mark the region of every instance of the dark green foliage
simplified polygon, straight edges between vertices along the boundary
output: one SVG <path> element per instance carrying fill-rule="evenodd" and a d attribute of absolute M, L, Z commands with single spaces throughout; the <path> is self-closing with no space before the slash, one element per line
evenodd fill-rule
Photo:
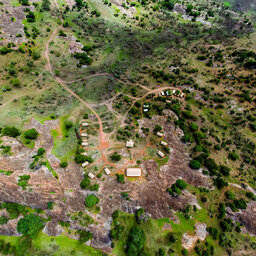
<path fill-rule="evenodd" d="M 1 216 L 0 219 L 0 225 L 6 224 L 8 222 L 8 218 L 4 216 Z"/>
<path fill-rule="evenodd" d="M 195 160 L 192 160 L 189 165 L 192 169 L 200 169 L 201 165 L 199 161 Z"/>
<path fill-rule="evenodd" d="M 100 199 L 99 201 L 99 198 L 92 194 L 88 196 L 87 196 L 85 201 L 85 205 L 88 207 L 92 207 L 99 203 Z"/>
<path fill-rule="evenodd" d="M 224 233 L 225 232 L 231 232 L 234 226 L 234 225 L 231 219 L 227 218 L 224 219 L 224 220 L 220 222 L 220 226 Z"/>
<path fill-rule="evenodd" d="M 175 233 L 171 232 L 168 234 L 169 241 L 172 243 L 175 243 L 177 239 Z"/>
<path fill-rule="evenodd" d="M 119 239 L 121 234 L 124 230 L 125 229 L 124 226 L 119 225 L 121 224 L 116 224 L 114 221 L 114 226 L 111 230 L 110 233 L 110 237 L 113 239 L 117 239 L 117 240 Z"/>
<path fill-rule="evenodd" d="M 84 243 L 88 241 L 93 238 L 93 236 L 91 232 L 89 231 L 84 230 L 80 230 L 78 231 L 79 237 L 79 242 Z"/>
<path fill-rule="evenodd" d="M 178 196 L 180 195 L 182 190 L 186 188 L 187 184 L 183 181 L 184 180 L 178 179 L 172 186 L 166 189 L 166 190 L 170 195 L 175 196 L 173 195 L 178 195 Z"/>
<path fill-rule="evenodd" d="M 27 15 L 26 16 L 28 22 L 35 22 L 35 15 L 32 11 L 28 11 Z"/>
<path fill-rule="evenodd" d="M 99 191 L 99 184 L 95 184 L 91 186 L 89 188 L 90 191 Z"/>
<path fill-rule="evenodd" d="M 140 224 L 144 221 L 143 220 L 142 216 L 144 215 L 145 211 L 143 208 L 139 208 L 138 211 L 137 209 L 135 215 L 136 221 L 139 225 Z"/>
<path fill-rule="evenodd" d="M 53 202 L 48 202 L 47 205 L 47 209 L 49 210 L 53 210 Z"/>
<path fill-rule="evenodd" d="M 165 250 L 161 248 L 160 248 L 156 255 L 157 256 L 165 256 L 166 254 Z"/>
<path fill-rule="evenodd" d="M 61 162 L 60 165 L 61 168 L 66 168 L 68 166 L 68 162 Z"/>
<path fill-rule="evenodd" d="M 27 211 L 25 207 L 25 206 L 14 203 L 5 203 L 1 204 L 1 206 L 2 210 L 3 209 L 5 208 L 9 214 L 10 218 L 12 219 L 16 219 L 19 215 L 20 214 L 25 214 Z"/>
<path fill-rule="evenodd" d="M 89 177 L 88 176 L 87 174 L 83 179 L 80 184 L 80 187 L 83 189 L 88 189 L 90 187 L 91 181 Z"/>
<path fill-rule="evenodd" d="M 188 254 L 188 250 L 184 248 L 182 250 L 182 255 L 187 256 Z"/>
<path fill-rule="evenodd" d="M 80 66 L 83 65 L 88 65 L 92 63 L 92 59 L 84 52 L 80 53 L 76 53 L 75 52 L 74 57 L 79 60 L 79 64 Z"/>
<path fill-rule="evenodd" d="M 215 179 L 214 180 L 214 184 L 218 189 L 222 189 L 223 187 L 228 186 L 228 182 L 223 179 L 224 178 L 218 177 Z"/>
<path fill-rule="evenodd" d="M 115 153 L 110 156 L 111 160 L 116 161 L 120 161 L 121 159 L 121 155 L 119 155 L 119 154 L 115 152 Z"/>
<path fill-rule="evenodd" d="M 30 129 L 24 132 L 24 137 L 27 139 L 36 140 L 39 134 L 38 133 L 36 129 L 35 128 L 31 128 L 33 129 Z"/>
<path fill-rule="evenodd" d="M 17 225 L 17 231 L 32 238 L 35 238 L 40 231 L 44 226 L 44 222 L 42 218 L 40 216 L 32 214 L 28 214 L 30 215 L 26 215 L 24 218 L 20 219 Z"/>
<path fill-rule="evenodd" d="M 12 49 L 10 49 L 6 47 L 0 47 L 0 53 L 1 55 L 5 55 L 10 52 L 12 52 Z"/>
<path fill-rule="evenodd" d="M 219 232 L 218 229 L 217 229 L 213 227 L 207 227 L 207 231 L 211 234 L 214 240 L 217 240 L 219 236 Z"/>
<path fill-rule="evenodd" d="M 51 7 L 50 9 L 51 5 L 50 0 L 42 0 L 42 6 L 41 7 L 42 11 L 46 11 L 46 12 L 50 11 Z"/>
<path fill-rule="evenodd" d="M 26 6 L 29 5 L 29 1 L 27 0 L 19 0 L 19 1 L 21 4 Z"/>
<path fill-rule="evenodd" d="M 233 200 L 234 201 L 226 204 L 226 205 L 230 207 L 233 212 L 239 211 L 237 210 L 240 209 L 245 209 L 247 208 L 247 204 L 245 200 L 241 198 L 242 199 L 235 200 L 237 199 Z"/>
<path fill-rule="evenodd" d="M 239 155 L 238 154 L 234 152 L 231 152 L 228 154 L 228 158 L 234 161 L 239 159 Z"/>
<path fill-rule="evenodd" d="M 231 191 L 230 190 L 226 192 L 225 195 L 227 199 L 235 199 L 235 194 Z"/>
<path fill-rule="evenodd" d="M 159 125 L 155 125 L 154 132 L 156 133 L 161 131 L 162 129 L 163 128 Z"/>
<path fill-rule="evenodd" d="M 231 169 L 229 167 L 222 165 L 220 165 L 220 169 L 219 170 L 222 175 L 227 176 L 230 174 Z"/>
<path fill-rule="evenodd" d="M 220 203 L 219 208 L 218 209 L 219 213 L 218 217 L 221 218 L 223 218 L 225 216 L 226 212 L 226 211 L 224 203 Z"/>
<path fill-rule="evenodd" d="M 94 160 L 90 157 L 79 154 L 76 154 L 75 159 L 74 159 L 77 164 L 83 163 L 87 161 L 90 163 L 94 162 L 92 161 Z"/>
<path fill-rule="evenodd" d="M 175 1 L 173 0 L 164 0 L 162 3 L 162 5 L 163 7 L 168 9 L 169 10 L 173 10 L 175 3 Z"/>
<path fill-rule="evenodd" d="M 59 36 L 67 37 L 65 36 L 67 36 L 66 33 L 65 34 L 63 30 L 59 30 Z"/>
<path fill-rule="evenodd" d="M 122 174 L 116 174 L 117 180 L 119 183 L 123 183 L 124 185 L 125 181 L 125 176 Z"/>
<path fill-rule="evenodd" d="M 37 154 L 39 156 L 45 155 L 43 154 L 46 152 L 44 148 L 39 148 Z"/>
<path fill-rule="evenodd" d="M 19 186 L 23 188 L 24 191 L 28 185 L 28 180 L 31 178 L 30 175 L 21 175 L 23 176 L 19 176 L 18 185 Z"/>
<path fill-rule="evenodd" d="M 247 198 L 255 200 L 256 198 L 253 193 L 249 191 L 250 192 L 246 192 L 246 194 L 245 194 Z"/>
<path fill-rule="evenodd" d="M 146 239 L 145 233 L 144 232 L 140 227 L 136 226 L 134 226 L 130 231 L 129 233 L 126 250 L 127 256 L 138 256 L 140 253 L 145 243 Z"/>
<path fill-rule="evenodd" d="M 73 122 L 69 120 L 65 120 L 64 124 L 66 129 L 68 130 L 72 128 L 73 126 Z"/>
<path fill-rule="evenodd" d="M 3 128 L 2 131 L 2 135 L 16 138 L 18 136 L 21 134 L 20 132 L 16 127 L 12 126 L 7 126 Z"/>

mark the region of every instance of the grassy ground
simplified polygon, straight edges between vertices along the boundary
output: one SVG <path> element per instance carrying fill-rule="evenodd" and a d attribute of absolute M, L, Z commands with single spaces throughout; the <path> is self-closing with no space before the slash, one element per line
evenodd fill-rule
<path fill-rule="evenodd" d="M 32 252 L 28 255 L 41 255 L 41 252 L 47 253 L 47 255 L 62 256 L 74 255 L 75 256 L 81 256 L 85 255 L 92 256 L 101 256 L 103 253 L 99 251 L 94 249 L 93 248 L 80 243 L 76 240 L 66 237 L 68 236 L 61 235 L 57 237 L 50 237 L 43 233 L 40 233 L 37 237 L 37 238 L 33 240 L 32 244 L 33 248 Z M 0 240 L 1 239 L 12 244 L 13 245 L 17 245 L 19 242 L 19 237 L 9 236 L 0 236 Z"/>

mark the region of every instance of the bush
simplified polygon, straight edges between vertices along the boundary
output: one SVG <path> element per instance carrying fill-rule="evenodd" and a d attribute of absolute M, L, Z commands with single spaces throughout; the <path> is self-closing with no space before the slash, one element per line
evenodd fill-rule
<path fill-rule="evenodd" d="M 192 169 L 200 169 L 201 165 L 199 161 L 195 160 L 192 160 L 189 165 Z"/>
<path fill-rule="evenodd" d="M 72 128 L 73 126 L 73 122 L 69 120 L 66 120 L 64 123 L 66 129 L 68 130 Z"/>
<path fill-rule="evenodd" d="M 34 128 L 31 129 L 24 132 L 24 137 L 27 139 L 36 140 L 39 134 L 38 133 L 36 129 Z"/>
<path fill-rule="evenodd" d="M 12 219 L 16 219 L 19 215 L 20 213 L 25 214 L 26 212 L 25 206 L 14 203 L 3 203 L 1 206 L 2 209 L 5 208 L 9 214 L 10 218 Z"/>
<path fill-rule="evenodd" d="M 1 55 L 5 55 L 10 52 L 12 52 L 12 49 L 10 49 L 6 47 L 1 47 L 0 49 L 0 53 Z"/>
<path fill-rule="evenodd" d="M 68 166 L 68 162 L 61 162 L 60 165 L 61 168 L 66 168 Z"/>
<path fill-rule="evenodd" d="M 17 231 L 32 238 L 35 238 L 40 231 L 44 226 L 44 222 L 42 218 L 41 217 L 37 215 L 29 214 L 30 215 L 26 215 L 24 218 L 20 219 L 17 225 Z"/>
<path fill-rule="evenodd" d="M 239 159 L 239 155 L 238 154 L 234 152 L 230 152 L 228 155 L 228 158 L 232 160 L 233 161 L 238 160 Z"/>
<path fill-rule="evenodd" d="M 145 233 L 144 232 L 140 227 L 136 226 L 134 226 L 129 233 L 126 251 L 128 256 L 138 256 L 142 249 L 145 243 L 146 239 Z"/>
<path fill-rule="evenodd" d="M 41 156 L 46 152 L 44 148 L 39 148 L 37 154 L 39 156 Z"/>
<path fill-rule="evenodd" d="M 213 227 L 207 227 L 207 231 L 212 235 L 213 239 L 213 240 L 217 240 L 219 235 L 219 233 L 218 229 L 217 229 Z"/>
<path fill-rule="evenodd" d="M 6 224 L 8 222 L 8 218 L 4 216 L 1 216 L 0 219 L 0 225 Z"/>
<path fill-rule="evenodd" d="M 99 184 L 95 184 L 91 186 L 89 188 L 90 191 L 99 191 Z"/>
<path fill-rule="evenodd" d="M 35 50 L 34 49 L 32 53 L 32 57 L 35 61 L 36 60 L 40 59 L 41 55 L 39 51 Z"/>
<path fill-rule="evenodd" d="M 99 203 L 100 199 L 99 201 L 99 198 L 92 194 L 88 196 L 85 201 L 85 205 L 88 207 L 92 207 Z"/>
<path fill-rule="evenodd" d="M 117 180 L 119 183 L 123 183 L 124 185 L 125 181 L 125 176 L 122 174 L 116 174 Z"/>
<path fill-rule="evenodd" d="M 82 181 L 81 180 L 80 187 L 83 189 L 88 189 L 91 183 L 91 181 L 89 177 L 87 176 L 86 175 Z"/>
<path fill-rule="evenodd" d="M 82 243 L 84 243 L 93 238 L 93 236 L 91 232 L 84 230 L 79 230 L 78 232 L 80 236 L 79 237 L 79 241 Z"/>
<path fill-rule="evenodd" d="M 223 187 L 228 186 L 228 182 L 223 179 L 224 178 L 218 177 L 215 179 L 214 180 L 214 184 L 218 189 L 222 189 Z"/>
<path fill-rule="evenodd" d="M 121 159 L 121 155 L 119 155 L 119 154 L 115 152 L 115 153 L 110 156 L 111 160 L 114 161 L 120 161 Z"/>
<path fill-rule="evenodd" d="M 21 134 L 20 132 L 16 127 L 12 126 L 8 126 L 4 127 L 2 131 L 2 135 L 16 138 L 18 136 Z"/>
<path fill-rule="evenodd" d="M 35 22 L 35 14 L 31 11 L 29 11 L 26 16 L 28 22 Z"/>
<path fill-rule="evenodd" d="M 19 87 L 21 84 L 20 80 L 17 78 L 15 78 L 11 80 L 11 84 L 12 83 L 14 87 Z"/>
<path fill-rule="evenodd" d="M 47 209 L 49 210 L 53 210 L 53 202 L 48 202 L 47 205 Z"/>

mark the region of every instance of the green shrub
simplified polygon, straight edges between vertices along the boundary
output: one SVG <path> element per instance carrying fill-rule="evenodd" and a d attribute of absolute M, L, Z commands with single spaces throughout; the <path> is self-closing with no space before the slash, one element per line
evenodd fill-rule
<path fill-rule="evenodd" d="M 111 160 L 116 161 L 120 161 L 121 159 L 121 155 L 119 155 L 119 154 L 115 152 L 115 153 L 110 156 Z"/>
<path fill-rule="evenodd" d="M 68 162 L 61 162 L 60 165 L 61 168 L 66 168 L 68 166 Z"/>
<path fill-rule="evenodd" d="M 84 243 L 93 238 L 93 236 L 91 232 L 84 230 L 80 230 L 78 231 L 79 235 L 79 242 Z"/>
<path fill-rule="evenodd" d="M 200 169 L 201 165 L 199 161 L 195 160 L 192 160 L 189 165 L 192 169 Z"/>
<path fill-rule="evenodd" d="M 145 243 L 146 239 L 146 237 L 144 231 L 139 227 L 138 226 L 134 226 L 130 231 L 128 237 L 126 250 L 127 256 L 138 256 L 140 253 Z"/>
<path fill-rule="evenodd" d="M 31 128 L 33 129 L 30 129 L 24 132 L 24 137 L 27 139 L 35 140 L 37 139 L 39 134 L 38 133 L 36 129 L 35 128 Z"/>
<path fill-rule="evenodd" d="M 125 181 L 125 176 L 122 174 L 116 174 L 117 180 L 119 183 L 123 183 L 124 185 Z"/>
<path fill-rule="evenodd" d="M 84 177 L 80 184 L 80 187 L 83 189 L 88 189 L 91 183 L 91 181 L 89 177 L 88 176 L 88 175 Z"/>
<path fill-rule="evenodd" d="M 6 224 L 8 222 L 8 218 L 4 216 L 1 216 L 0 219 L 0 225 Z"/>
<path fill-rule="evenodd" d="M 2 131 L 2 135 L 16 138 L 18 136 L 21 134 L 20 132 L 16 127 L 12 126 L 7 126 L 3 128 Z"/>
<path fill-rule="evenodd" d="M 32 214 L 28 214 L 30 215 L 26 215 L 24 218 L 20 219 L 17 225 L 17 231 L 32 238 L 35 238 L 43 227 L 44 227 L 44 222 L 42 218 L 40 216 Z"/>
<path fill-rule="evenodd" d="M 88 207 L 92 207 L 99 203 L 99 201 L 100 201 L 98 197 L 92 194 L 88 196 L 87 197 L 85 201 L 85 205 Z"/>

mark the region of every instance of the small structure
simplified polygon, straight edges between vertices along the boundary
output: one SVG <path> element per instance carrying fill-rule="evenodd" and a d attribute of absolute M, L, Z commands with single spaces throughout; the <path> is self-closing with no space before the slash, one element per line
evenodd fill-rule
<path fill-rule="evenodd" d="M 134 146 L 134 142 L 131 140 L 130 140 L 126 142 L 126 147 L 129 148 L 133 148 Z"/>
<path fill-rule="evenodd" d="M 161 141 L 160 144 L 164 146 L 167 146 L 168 145 L 167 142 L 163 141 Z"/>
<path fill-rule="evenodd" d="M 166 96 L 169 96 L 169 91 L 167 89 L 166 94 Z"/>
<path fill-rule="evenodd" d="M 175 94 L 176 92 L 176 90 L 174 90 L 173 89 L 172 94 Z"/>
<path fill-rule="evenodd" d="M 87 122 L 83 122 L 82 125 L 82 127 L 87 127 L 88 125 L 88 123 Z"/>
<path fill-rule="evenodd" d="M 162 96 L 165 96 L 165 94 L 163 90 L 161 93 Z"/>
<path fill-rule="evenodd" d="M 88 137 L 88 134 L 86 133 L 81 133 L 81 137 Z"/>
<path fill-rule="evenodd" d="M 104 169 L 104 170 L 107 176 L 108 175 L 111 173 L 109 169 L 107 168 Z"/>
<path fill-rule="evenodd" d="M 142 106 L 145 108 L 149 108 L 149 105 L 145 104 Z"/>
<path fill-rule="evenodd" d="M 126 171 L 126 176 L 129 177 L 140 177 L 142 172 L 141 169 L 142 168 L 127 168 Z"/>
<path fill-rule="evenodd" d="M 88 155 L 87 152 L 82 152 L 81 155 L 86 156 Z"/>
<path fill-rule="evenodd" d="M 184 93 L 181 93 L 180 96 L 182 98 L 185 96 Z"/>
<path fill-rule="evenodd" d="M 157 136 L 162 137 L 163 137 L 163 133 L 159 132 L 157 132 Z"/>
<path fill-rule="evenodd" d="M 91 177 L 89 178 L 94 179 L 95 178 L 94 174 L 90 173 L 89 172 L 88 177 Z"/>
<path fill-rule="evenodd" d="M 159 151 L 157 153 L 160 157 L 164 158 L 164 156 L 165 156 L 163 152 Z"/>
<path fill-rule="evenodd" d="M 82 144 L 80 144 L 84 147 L 87 147 L 88 146 L 88 142 L 82 142 Z"/>
<path fill-rule="evenodd" d="M 82 166 L 83 167 L 85 167 L 89 165 L 89 162 L 87 161 L 83 163 Z"/>
<path fill-rule="evenodd" d="M 148 109 L 145 109 L 142 111 L 147 112 L 148 112 Z"/>

